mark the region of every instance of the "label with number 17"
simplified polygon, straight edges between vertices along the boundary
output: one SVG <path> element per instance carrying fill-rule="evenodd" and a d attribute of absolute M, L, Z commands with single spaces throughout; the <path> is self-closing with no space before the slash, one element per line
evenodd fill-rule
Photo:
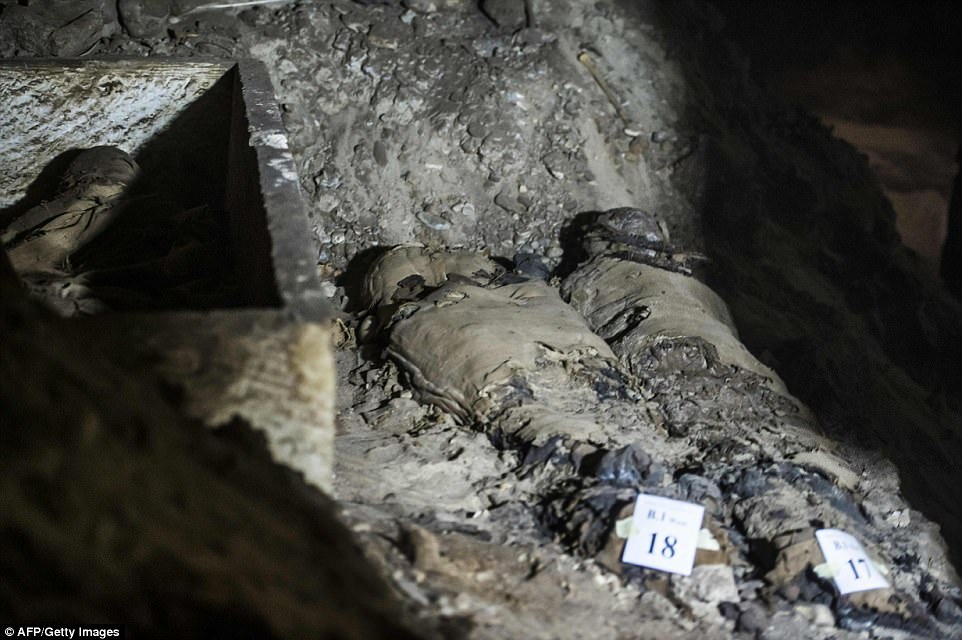
<path fill-rule="evenodd" d="M 814 532 L 826 562 L 831 569 L 832 577 L 841 594 L 873 589 L 886 588 L 890 586 L 877 567 L 869 558 L 861 545 L 852 535 L 838 529 L 822 529 Z"/>

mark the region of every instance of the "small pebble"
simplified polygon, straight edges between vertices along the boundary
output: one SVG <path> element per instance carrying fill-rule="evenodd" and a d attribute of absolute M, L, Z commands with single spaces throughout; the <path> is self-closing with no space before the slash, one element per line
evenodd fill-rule
<path fill-rule="evenodd" d="M 467 130 L 468 134 L 476 138 L 484 138 L 488 133 L 488 129 L 482 123 L 476 122 L 472 122 L 468 125 Z"/>
<path fill-rule="evenodd" d="M 421 13 L 427 14 L 436 12 L 438 9 L 438 3 L 434 0 L 404 0 L 404 5 L 407 9 Z"/>
<path fill-rule="evenodd" d="M 656 131 L 651 134 L 651 138 L 652 142 L 660 144 L 669 140 L 670 138 L 670 133 L 663 131 Z"/>
<path fill-rule="evenodd" d="M 962 624 L 962 608 L 949 597 L 942 597 L 939 601 L 934 610 L 936 618 L 944 622 L 958 624 Z"/>
<path fill-rule="evenodd" d="M 735 602 L 720 602 L 718 606 L 719 611 L 723 617 L 729 620 L 736 620 L 740 617 L 740 613 L 738 605 Z"/>
<path fill-rule="evenodd" d="M 738 617 L 736 630 L 749 633 L 760 633 L 768 626 L 767 619 L 761 606 L 753 603 L 750 607 L 746 608 Z"/>
<path fill-rule="evenodd" d="M 372 149 L 374 158 L 378 165 L 382 167 L 386 166 L 388 161 L 385 145 L 379 140 L 373 144 L 373 149 Z"/>
<path fill-rule="evenodd" d="M 421 211 L 416 216 L 421 223 L 430 228 L 437 231 L 441 231 L 450 228 L 450 223 L 441 216 L 429 211 Z"/>
<path fill-rule="evenodd" d="M 331 299 L 336 295 L 337 291 L 337 287 L 334 283 L 329 281 L 321 282 L 321 289 L 322 293 L 326 298 Z"/>

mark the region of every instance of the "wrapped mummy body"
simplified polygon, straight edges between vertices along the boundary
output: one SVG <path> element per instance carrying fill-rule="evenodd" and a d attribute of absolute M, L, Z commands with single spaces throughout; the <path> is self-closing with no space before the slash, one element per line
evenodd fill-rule
<path fill-rule="evenodd" d="M 70 164 L 54 198 L 30 209 L 15 219 L 4 229 L 0 239 L 11 263 L 32 296 L 44 301 L 61 315 L 68 316 L 103 311 L 101 303 L 91 296 L 83 275 L 72 273 L 70 256 L 87 245 L 115 220 L 120 210 L 118 206 L 120 199 L 139 174 L 139 167 L 132 157 L 120 149 L 112 146 L 101 146 L 84 150 Z"/>
<path fill-rule="evenodd" d="M 34 272 L 68 273 L 68 258 L 102 232 L 117 216 L 116 202 L 138 175 L 138 165 L 127 153 L 115 147 L 101 146 L 82 151 L 69 166 L 62 180 L 60 190 L 54 198 L 31 209 L 11 222 L 2 235 L 3 246 L 14 268 L 21 274 Z"/>
<path fill-rule="evenodd" d="M 655 366 L 683 369 L 708 369 L 718 366 L 736 367 L 760 376 L 773 391 L 787 395 L 784 385 L 776 373 L 757 360 L 741 342 L 724 301 L 706 285 L 689 275 L 683 261 L 672 261 L 677 252 L 665 242 L 652 217 L 639 209 L 623 208 L 601 213 L 587 228 L 583 244 L 588 257 L 563 283 L 562 293 L 585 318 L 593 331 L 603 337 L 633 373 L 640 376 Z"/>
<path fill-rule="evenodd" d="M 603 439 L 608 428 L 597 413 L 600 378 L 618 379 L 616 358 L 605 342 L 589 330 L 581 316 L 561 300 L 556 289 L 539 280 L 506 283 L 497 279 L 504 270 L 480 254 L 463 252 L 434 252 L 418 247 L 398 247 L 384 255 L 369 269 L 364 287 L 369 306 L 391 316 L 384 319 L 390 332 L 386 352 L 401 365 L 422 397 L 464 420 L 526 442 L 540 442 L 555 434 L 584 439 Z"/>
<path fill-rule="evenodd" d="M 565 304 L 555 288 L 538 279 L 503 278 L 503 269 L 482 255 L 469 252 L 433 252 L 420 247 L 397 247 L 384 255 L 366 272 L 364 300 L 388 335 L 386 353 L 402 366 L 421 397 L 472 423 L 524 441 L 541 441 L 555 434 L 596 441 L 612 439 L 625 443 L 641 434 L 625 426 L 645 421 L 635 416 L 613 425 L 609 412 L 624 410 L 628 396 L 639 397 L 643 391 L 623 374 L 624 367 L 643 380 L 651 371 L 692 373 L 737 394 L 740 388 L 763 386 L 773 395 L 770 410 L 784 411 L 786 391 L 777 375 L 758 361 L 741 343 L 724 302 L 706 285 L 684 274 L 687 268 L 661 239 L 651 217 L 636 209 L 620 209 L 601 214 L 588 229 L 583 242 L 589 258 L 565 281 L 563 291 L 572 304 Z M 669 408 L 669 422 L 689 422 L 703 417 L 678 416 Z M 735 374 L 740 378 L 736 385 L 723 383 Z"/>

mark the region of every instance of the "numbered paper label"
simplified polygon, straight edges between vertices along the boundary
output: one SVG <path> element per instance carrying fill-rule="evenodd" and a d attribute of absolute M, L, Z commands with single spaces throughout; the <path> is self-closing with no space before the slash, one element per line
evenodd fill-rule
<path fill-rule="evenodd" d="M 841 594 L 881 588 L 889 588 L 889 584 L 855 538 L 846 532 L 834 529 L 824 529 L 816 531 L 815 535 L 826 562 L 831 568 L 832 576 Z"/>
<path fill-rule="evenodd" d="M 693 566 L 699 532 L 701 528 L 704 511 L 704 506 L 645 494 L 638 494 L 631 528 L 622 557 L 623 562 L 689 576 Z"/>

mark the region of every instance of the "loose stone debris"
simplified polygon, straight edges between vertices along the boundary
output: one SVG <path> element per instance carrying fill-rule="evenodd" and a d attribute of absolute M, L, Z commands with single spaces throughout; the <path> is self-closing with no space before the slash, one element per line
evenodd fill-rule
<path fill-rule="evenodd" d="M 912 360 L 879 336 L 923 335 L 911 344 L 954 345 L 956 313 L 914 280 L 861 161 L 810 118 L 772 104 L 752 86 L 709 11 L 697 3 L 482 2 L 454 0 L 338 1 L 198 14 L 160 31 L 133 26 L 136 2 L 124 9 L 130 25 L 101 41 L 97 53 L 254 56 L 269 62 L 304 191 L 310 201 L 318 264 L 332 301 L 344 310 L 338 358 L 340 424 L 334 491 L 360 543 L 429 635 L 462 638 L 962 638 L 962 593 L 938 527 L 902 494 L 905 466 L 839 436 L 884 431 L 880 415 L 892 411 L 928 439 L 959 415 L 952 385 L 931 395 L 922 374 L 895 366 Z M 623 524 L 639 491 L 705 505 L 702 541 L 691 576 L 674 576 L 622 563 Z M 814 531 L 838 528 L 856 536 L 893 588 L 840 595 L 824 568 Z M 913 305 L 905 324 L 885 282 Z M 926 478 L 953 478 L 939 463 Z M 941 440 L 950 453 L 959 447 L 952 435 Z M 877 393 L 857 396 L 865 379 Z M 945 417 L 935 417 L 930 405 L 942 402 Z"/>

